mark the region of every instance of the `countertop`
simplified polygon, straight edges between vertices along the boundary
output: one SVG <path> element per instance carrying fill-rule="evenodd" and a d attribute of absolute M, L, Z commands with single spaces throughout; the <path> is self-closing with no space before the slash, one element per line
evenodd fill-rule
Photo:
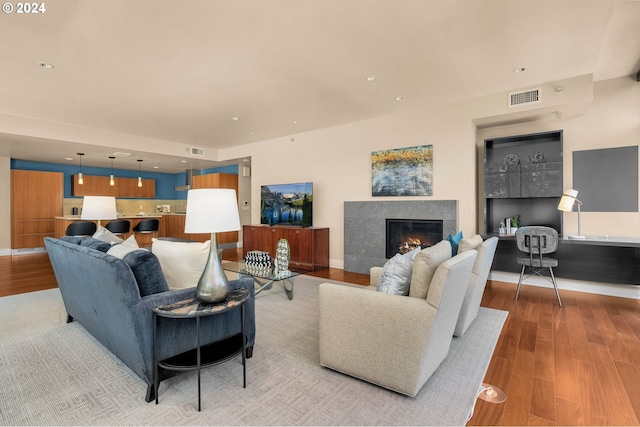
<path fill-rule="evenodd" d="M 164 215 L 168 215 L 166 214 L 149 214 L 145 215 L 128 215 L 118 216 L 117 219 L 130 219 L 151 218 L 160 218 Z M 80 215 L 68 215 L 64 216 L 60 216 L 54 217 L 54 219 L 67 220 L 78 220 L 82 219 Z"/>

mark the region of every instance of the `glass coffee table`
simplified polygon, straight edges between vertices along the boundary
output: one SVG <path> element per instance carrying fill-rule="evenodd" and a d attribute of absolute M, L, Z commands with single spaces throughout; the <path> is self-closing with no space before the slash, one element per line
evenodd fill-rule
<path fill-rule="evenodd" d="M 247 266 L 244 261 L 222 261 L 222 267 L 225 271 L 232 272 L 252 277 L 257 287 L 255 293 L 257 295 L 264 290 L 272 289 L 273 283 L 278 282 L 282 284 L 287 296 L 289 300 L 293 300 L 294 281 L 294 277 L 308 273 L 309 271 L 291 267 L 287 270 L 278 272 L 273 267 L 266 267 L 258 268 Z"/>

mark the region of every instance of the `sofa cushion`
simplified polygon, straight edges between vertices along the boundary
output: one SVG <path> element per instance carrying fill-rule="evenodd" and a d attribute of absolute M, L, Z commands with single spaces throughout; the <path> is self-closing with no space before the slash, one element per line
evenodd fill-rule
<path fill-rule="evenodd" d="M 86 237 L 84 238 L 80 238 L 79 244 L 82 246 L 87 247 L 98 250 L 102 252 L 106 252 L 110 249 L 111 245 L 101 240 L 96 239 L 92 237 Z"/>
<path fill-rule="evenodd" d="M 123 244 L 114 244 L 107 252 L 107 254 L 120 258 L 131 268 L 137 283 L 141 296 L 144 296 L 169 290 L 169 288 L 160 264 L 156 256 L 147 249 L 134 247 Z"/>
<path fill-rule="evenodd" d="M 168 291 L 169 287 L 158 259 L 152 252 L 144 249 L 137 249 L 125 255 L 123 259 L 130 267 L 136 279 L 142 297 L 156 293 Z"/>
<path fill-rule="evenodd" d="M 377 291 L 397 295 L 408 295 L 411 282 L 411 278 L 413 263 L 411 256 L 397 254 L 387 261 L 383 267 L 377 286 Z"/>
<path fill-rule="evenodd" d="M 441 263 L 451 258 L 451 245 L 448 240 L 444 240 L 436 244 L 421 251 L 415 257 L 411 279 L 411 284 L 409 296 L 417 298 L 426 299 L 431 281 L 436 270 Z"/>
<path fill-rule="evenodd" d="M 60 238 L 60 240 L 73 244 L 81 245 L 80 244 L 80 243 L 83 238 L 78 236 L 69 236 L 65 235 Z"/>
<path fill-rule="evenodd" d="M 483 243 L 483 238 L 477 234 L 469 238 L 463 238 L 460 242 L 458 248 L 458 253 L 464 252 L 468 250 L 475 249 L 477 250 L 479 246 Z"/>
<path fill-rule="evenodd" d="M 451 245 L 451 255 L 452 257 L 458 254 L 458 247 L 460 242 L 463 238 L 463 234 L 462 231 L 461 231 L 454 235 L 451 234 L 446 237 L 445 240 L 449 241 Z"/>
<path fill-rule="evenodd" d="M 94 233 L 92 237 L 110 244 L 122 243 L 124 240 L 117 236 L 103 226 L 99 226 L 95 233 Z"/>
<path fill-rule="evenodd" d="M 152 238 L 152 252 L 157 256 L 170 289 L 176 289 L 194 287 L 196 286 L 201 276 L 207 261 L 209 250 L 209 240 L 203 243 L 199 242 L 177 242 Z"/>

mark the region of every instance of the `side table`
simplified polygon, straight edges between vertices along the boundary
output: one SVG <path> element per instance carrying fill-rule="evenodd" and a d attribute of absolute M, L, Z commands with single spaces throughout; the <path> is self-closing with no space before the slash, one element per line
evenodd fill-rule
<path fill-rule="evenodd" d="M 223 302 L 211 304 L 203 303 L 196 299 L 190 299 L 163 306 L 155 307 L 153 311 L 154 378 L 154 387 L 156 404 L 158 404 L 159 368 L 176 371 L 197 370 L 198 384 L 198 411 L 201 411 L 201 369 L 227 360 L 242 352 L 243 380 L 243 388 L 246 388 L 246 346 L 244 305 L 249 297 L 249 291 L 245 288 L 229 291 L 227 299 Z M 195 319 L 196 325 L 195 349 L 164 360 L 158 360 L 157 335 L 157 317 L 176 319 Z M 201 346 L 200 337 L 200 317 L 212 316 L 233 310 L 241 309 L 241 336 L 236 335 L 220 341 Z"/>

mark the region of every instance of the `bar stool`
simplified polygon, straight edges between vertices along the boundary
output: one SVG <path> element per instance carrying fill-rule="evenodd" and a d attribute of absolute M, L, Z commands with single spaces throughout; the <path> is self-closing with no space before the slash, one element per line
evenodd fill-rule
<path fill-rule="evenodd" d="M 134 235 L 137 233 L 152 233 L 152 237 L 156 237 L 156 233 L 158 232 L 159 226 L 159 219 L 146 219 L 140 221 L 137 225 L 133 227 L 133 231 Z"/>
<path fill-rule="evenodd" d="M 122 235 L 123 239 L 130 230 L 130 221 L 128 220 L 120 219 L 118 220 L 111 221 L 105 225 L 105 228 L 115 235 Z"/>
<path fill-rule="evenodd" d="M 75 236 L 79 237 L 88 236 L 93 236 L 97 229 L 96 223 L 89 221 L 77 221 L 79 222 L 74 222 L 69 225 L 64 233 L 68 236 Z"/>

